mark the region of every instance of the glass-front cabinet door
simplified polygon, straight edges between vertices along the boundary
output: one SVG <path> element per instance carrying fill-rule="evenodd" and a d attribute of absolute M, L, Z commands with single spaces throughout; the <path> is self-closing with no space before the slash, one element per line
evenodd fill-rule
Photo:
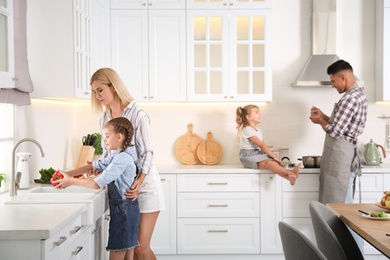
<path fill-rule="evenodd" d="M 270 14 L 269 10 L 244 11 L 240 10 L 228 11 L 211 10 L 203 11 L 192 10 L 188 12 L 188 62 L 187 66 L 188 72 L 188 101 L 272 101 L 272 77 L 270 41 Z"/>
<path fill-rule="evenodd" d="M 14 81 L 14 45 L 13 22 L 13 0 L 0 0 L 0 88 L 12 88 L 15 86 Z"/>

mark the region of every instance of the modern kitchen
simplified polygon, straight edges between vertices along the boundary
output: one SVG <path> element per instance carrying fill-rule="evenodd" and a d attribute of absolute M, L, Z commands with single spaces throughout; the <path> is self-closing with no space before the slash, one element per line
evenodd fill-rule
<path fill-rule="evenodd" d="M 316 0 L 208 1 L 179 0 L 174 1 L 86 0 L 40 0 L 35 3 L 27 0 L 27 59 L 34 90 L 29 93 L 31 105 L 0 104 L 0 117 L 2 124 L 0 135 L 0 173 L 5 173 L 0 188 L 0 259 L 25 259 L 28 255 L 35 259 L 106 259 L 108 215 L 105 190 L 87 191 L 75 186 L 64 190 L 56 190 L 49 184 L 35 183 L 41 169 L 72 169 L 78 160 L 84 135 L 100 132 L 99 121 L 101 114 L 90 107 L 93 96 L 89 82 L 91 76 L 98 68 L 111 67 L 119 73 L 138 105 L 150 116 L 155 161 L 164 189 L 165 209 L 160 213 L 153 236 L 151 246 L 158 259 L 285 259 L 278 228 L 278 221 L 289 223 L 315 242 L 308 204 L 318 199 L 319 183 L 319 168 L 302 167 L 299 178 L 294 186 L 267 170 L 245 169 L 240 162 L 236 140 L 236 107 L 254 104 L 260 108 L 262 119 L 260 126 L 265 141 L 275 153 L 288 158 L 291 164 L 298 164 L 304 156 L 321 156 L 325 138 L 323 129 L 309 120 L 310 108 L 315 105 L 328 115 L 342 95 L 332 88 L 326 70 L 335 57 L 349 61 L 359 85 L 363 86 L 368 102 L 368 115 L 364 132 L 359 138 L 358 146 L 362 153 L 372 140 L 377 146 L 381 162 L 375 166 L 363 165 L 363 175 L 358 179 L 354 203 L 379 203 L 385 191 L 390 190 L 390 79 L 387 72 L 390 66 L 390 0 L 328 0 L 333 4 L 331 16 L 315 18 Z M 193 132 L 205 142 L 212 135 L 213 142 L 219 144 L 218 159 L 212 163 L 184 162 L 177 152 L 177 144 L 189 131 L 190 124 Z M 43 203 L 24 203 L 10 196 L 11 181 L 19 162 L 15 152 L 28 152 L 29 189 L 18 189 L 15 197 L 26 198 L 28 193 L 51 193 L 54 200 Z M 332 59 L 319 62 L 310 74 L 320 73 L 319 79 L 303 79 L 305 70 L 314 68 L 310 62 L 315 55 Z M 388 259 L 382 253 L 369 244 L 364 243 L 365 259 Z M 252 39 L 236 41 L 234 35 L 243 36 L 234 20 L 244 23 L 250 17 L 247 31 Z M 255 64 L 240 70 L 233 66 L 234 62 Z M 25 138 L 36 140 L 44 153 L 33 142 L 16 143 Z M 75 233 L 73 237 L 60 233 L 69 229 Z M 259 82 L 261 88 L 241 87 Z M 260 25 L 261 34 L 255 30 Z"/>

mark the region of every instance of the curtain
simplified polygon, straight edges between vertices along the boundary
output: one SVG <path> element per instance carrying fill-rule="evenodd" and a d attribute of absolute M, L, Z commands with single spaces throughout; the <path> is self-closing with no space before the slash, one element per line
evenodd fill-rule
<path fill-rule="evenodd" d="M 15 69 L 15 88 L 11 89 L 0 89 L 0 103 L 8 103 L 18 105 L 31 105 L 30 94 L 34 90 L 33 85 L 29 71 L 27 56 L 27 26 L 26 22 L 27 6 L 27 0 L 18 0 L 13 2 L 13 6 L 14 12 L 13 16 L 14 26 L 14 47 Z"/>

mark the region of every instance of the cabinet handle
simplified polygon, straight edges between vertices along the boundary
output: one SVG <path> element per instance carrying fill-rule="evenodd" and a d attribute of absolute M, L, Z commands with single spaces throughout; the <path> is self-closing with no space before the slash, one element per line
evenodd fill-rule
<path fill-rule="evenodd" d="M 12 79 L 13 81 L 17 81 L 20 80 L 16 77 L 13 77 Z"/>
<path fill-rule="evenodd" d="M 75 251 L 72 251 L 72 255 L 78 255 L 78 253 L 84 248 L 82 246 L 78 246 Z"/>
<path fill-rule="evenodd" d="M 161 178 L 160 181 L 166 181 L 166 179 L 165 178 Z"/>
<path fill-rule="evenodd" d="M 69 232 L 72 234 L 76 234 L 81 228 L 81 226 L 77 226 L 72 230 Z"/>
<path fill-rule="evenodd" d="M 61 236 L 59 240 L 60 241 L 54 242 L 53 241 L 53 246 L 59 246 L 68 239 L 66 238 L 68 237 L 62 236 Z"/>
<path fill-rule="evenodd" d="M 84 92 L 84 95 L 89 95 L 91 93 L 87 92 Z"/>
<path fill-rule="evenodd" d="M 228 204 L 224 204 L 226 205 L 208 205 L 208 207 L 228 207 Z"/>
<path fill-rule="evenodd" d="M 230 96 L 230 99 L 233 99 L 234 97 L 235 96 Z"/>
<path fill-rule="evenodd" d="M 221 183 L 215 182 L 209 182 L 208 185 L 228 185 L 228 183 L 226 182 Z"/>
<path fill-rule="evenodd" d="M 206 232 L 215 233 L 226 233 L 229 231 L 227 230 L 209 230 Z"/>
<path fill-rule="evenodd" d="M 93 235 L 97 233 L 97 229 L 96 229 L 92 231 L 91 234 Z"/>

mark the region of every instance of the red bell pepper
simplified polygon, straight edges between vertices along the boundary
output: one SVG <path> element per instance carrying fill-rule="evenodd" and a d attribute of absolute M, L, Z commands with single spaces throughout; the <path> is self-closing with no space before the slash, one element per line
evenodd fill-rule
<path fill-rule="evenodd" d="M 51 178 L 51 182 L 53 186 L 57 186 L 59 184 L 57 183 L 53 183 L 53 181 L 56 181 L 61 179 L 65 177 L 64 176 L 58 169 L 52 176 Z"/>

